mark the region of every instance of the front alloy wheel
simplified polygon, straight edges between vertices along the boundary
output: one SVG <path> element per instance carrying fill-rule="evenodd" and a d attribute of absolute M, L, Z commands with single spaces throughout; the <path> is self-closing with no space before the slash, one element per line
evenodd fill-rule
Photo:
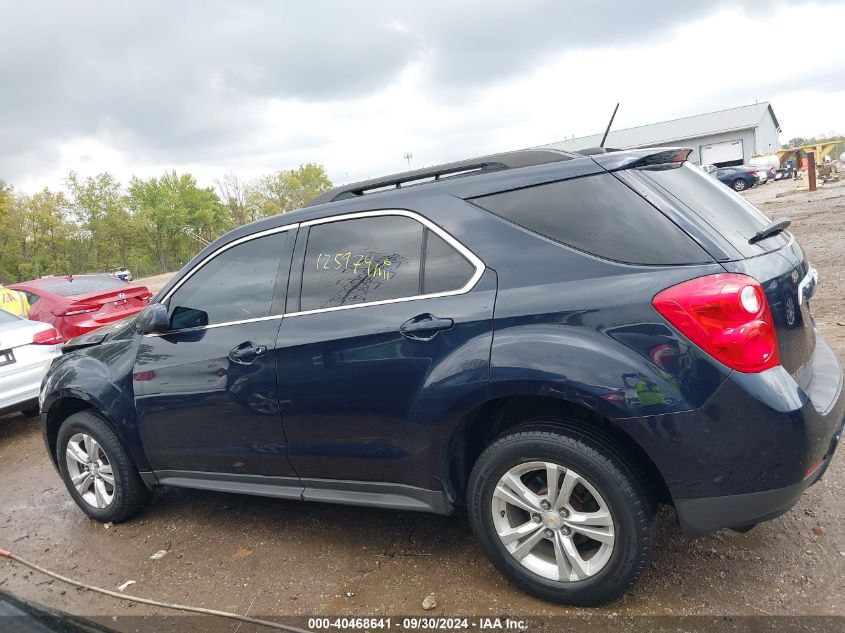
<path fill-rule="evenodd" d="M 503 545 L 522 566 L 545 578 L 558 581 L 578 581 L 593 576 L 604 568 L 611 557 L 615 540 L 614 522 L 606 502 L 593 485 L 573 470 L 555 463 L 538 461 L 521 464 L 507 471 L 500 479 L 494 491 L 491 507 L 495 529 Z"/>
<path fill-rule="evenodd" d="M 120 522 L 137 513 L 149 498 L 150 492 L 144 484 L 130 456 L 112 428 L 101 415 L 92 410 L 83 410 L 73 414 L 63 421 L 58 431 L 55 447 L 56 462 L 65 485 L 80 509 L 92 518 L 104 522 Z"/>
<path fill-rule="evenodd" d="M 101 509 L 106 508 L 113 502 L 115 491 L 115 481 L 110 460 L 101 446 L 92 436 L 85 433 L 75 433 L 68 441 L 66 451 L 66 458 L 68 473 L 74 486 L 83 500 L 93 507 Z"/>

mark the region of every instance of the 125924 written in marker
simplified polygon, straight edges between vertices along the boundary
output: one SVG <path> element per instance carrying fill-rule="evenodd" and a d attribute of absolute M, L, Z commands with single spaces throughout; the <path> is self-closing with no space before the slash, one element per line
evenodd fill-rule
<path fill-rule="evenodd" d="M 315 264 L 317 271 L 340 271 L 341 274 L 350 270 L 355 274 L 366 272 L 368 276 L 386 281 L 395 277 L 396 273 L 388 269 L 393 265 L 390 257 L 348 252 L 330 254 L 318 253 Z"/>

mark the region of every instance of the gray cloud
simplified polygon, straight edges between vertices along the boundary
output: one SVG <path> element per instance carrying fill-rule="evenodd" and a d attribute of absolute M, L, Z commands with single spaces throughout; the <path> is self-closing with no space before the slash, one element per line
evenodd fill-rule
<path fill-rule="evenodd" d="M 614 2 L 539 0 L 535 2 L 374 2 L 240 2 L 224 0 L 195 0 L 176 2 L 0 2 L 0 178 L 12 179 L 55 160 L 56 144 L 82 135 L 108 139 L 151 162 L 172 163 L 195 161 L 260 145 L 263 133 L 258 119 L 268 99 L 294 99 L 323 104 L 372 94 L 390 85 L 413 62 L 422 61 L 427 97 L 446 103 L 470 101 L 480 89 L 528 72 L 550 56 L 576 49 L 614 47 L 661 38 L 685 22 L 737 4 L 736 0 L 703 3 L 618 0 Z M 322 141 L 320 130 L 300 130 L 290 121 L 290 139 L 293 144 Z M 759 2 L 742 1 L 738 5 L 759 11 Z M 777 0 L 765 4 L 767 12 L 787 3 Z M 583 87 L 573 86 L 573 96 L 583 97 Z"/>

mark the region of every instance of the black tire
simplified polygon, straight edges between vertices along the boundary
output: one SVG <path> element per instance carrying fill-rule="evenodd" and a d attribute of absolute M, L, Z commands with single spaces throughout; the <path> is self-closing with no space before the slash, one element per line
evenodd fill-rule
<path fill-rule="evenodd" d="M 745 180 L 739 178 L 732 182 L 732 187 L 735 191 L 740 192 L 745 190 L 749 187 Z"/>
<path fill-rule="evenodd" d="M 78 505 L 89 517 L 102 522 L 122 522 L 138 513 L 149 500 L 150 492 L 142 481 L 132 460 L 115 433 L 101 417 L 90 411 L 81 411 L 68 417 L 60 427 L 57 438 L 57 461 L 61 476 L 68 490 Z M 69 441 L 75 434 L 84 433 L 96 440 L 111 466 L 114 483 L 111 502 L 105 507 L 96 507 L 84 499 L 71 480 L 66 454 Z"/>
<path fill-rule="evenodd" d="M 543 600 L 578 606 L 597 606 L 620 596 L 634 583 L 652 559 L 654 547 L 654 520 L 655 506 L 653 498 L 623 459 L 607 446 L 587 438 L 567 435 L 565 430 L 549 429 L 547 421 L 539 421 L 534 427 L 524 427 L 498 439 L 481 454 L 473 467 L 468 484 L 468 512 L 473 530 L 482 547 L 496 568 L 519 588 Z M 501 477 L 513 467 L 532 461 L 552 462 L 577 472 L 600 493 L 612 516 L 615 539 L 609 559 L 594 575 L 580 580 L 552 580 L 526 568 L 505 548 L 496 531 L 493 513 L 493 493 Z"/>

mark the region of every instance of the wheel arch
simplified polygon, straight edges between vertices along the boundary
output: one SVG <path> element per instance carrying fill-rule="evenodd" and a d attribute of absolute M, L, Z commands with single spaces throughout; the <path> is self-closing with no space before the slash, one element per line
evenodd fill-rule
<path fill-rule="evenodd" d="M 45 405 L 42 412 L 42 433 L 51 460 L 54 466 L 58 468 L 56 449 L 58 433 L 61 426 L 68 417 L 81 411 L 91 411 L 99 417 L 110 427 L 129 454 L 139 471 L 147 470 L 148 466 L 144 454 L 138 454 L 135 446 L 128 439 L 119 425 L 114 423 L 104 412 L 104 408 L 98 401 L 87 394 L 74 391 L 58 395 Z"/>
<path fill-rule="evenodd" d="M 672 505 L 673 501 L 664 477 L 644 449 L 619 426 L 582 404 L 550 396 L 526 395 L 511 395 L 490 400 L 476 407 L 466 415 L 453 434 L 447 450 L 444 478 L 444 486 L 448 496 L 463 502 L 471 469 L 481 452 L 498 437 L 507 432 L 528 425 L 562 431 L 587 439 L 612 452 L 630 467 L 633 473 L 641 479 L 657 500 Z M 535 421 L 542 417 L 542 422 Z"/>

